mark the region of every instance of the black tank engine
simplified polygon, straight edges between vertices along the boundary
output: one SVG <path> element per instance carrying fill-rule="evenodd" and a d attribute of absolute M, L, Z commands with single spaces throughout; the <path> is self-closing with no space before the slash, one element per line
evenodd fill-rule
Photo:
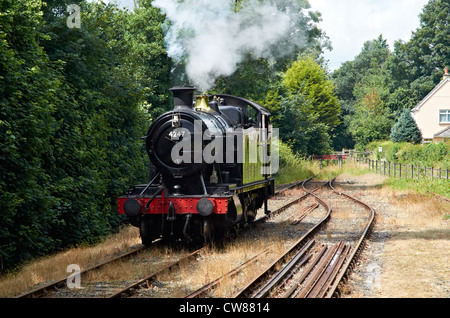
<path fill-rule="evenodd" d="M 151 163 L 150 180 L 148 184 L 137 185 L 128 190 L 127 194 L 118 198 L 118 213 L 127 215 L 133 225 L 139 227 L 143 244 L 147 245 L 157 238 L 193 241 L 203 240 L 207 242 L 221 238 L 228 232 L 255 219 L 257 210 L 263 207 L 267 214 L 267 199 L 274 194 L 274 180 L 271 176 L 271 152 L 272 128 L 270 124 L 270 114 L 263 106 L 243 98 L 225 94 L 197 96 L 194 101 L 195 87 L 175 87 L 171 89 L 174 96 L 174 109 L 160 116 L 152 123 L 145 138 L 147 152 Z"/>

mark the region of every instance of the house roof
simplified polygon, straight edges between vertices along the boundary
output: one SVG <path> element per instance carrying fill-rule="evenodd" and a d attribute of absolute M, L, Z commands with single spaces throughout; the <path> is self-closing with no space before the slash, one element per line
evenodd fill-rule
<path fill-rule="evenodd" d="M 450 137 L 450 126 L 441 131 L 435 134 L 434 137 Z"/>
<path fill-rule="evenodd" d="M 446 76 L 428 95 L 414 108 L 410 111 L 413 112 L 415 112 L 419 110 L 437 91 L 448 82 L 450 82 L 450 77 Z"/>

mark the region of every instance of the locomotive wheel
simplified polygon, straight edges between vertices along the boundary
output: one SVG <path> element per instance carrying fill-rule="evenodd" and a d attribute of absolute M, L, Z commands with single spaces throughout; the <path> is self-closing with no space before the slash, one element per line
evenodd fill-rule
<path fill-rule="evenodd" d="M 211 243 L 213 241 L 214 237 L 214 232 L 213 225 L 210 221 L 209 219 L 204 219 L 203 222 L 203 232 L 204 242 L 207 244 Z"/>
<path fill-rule="evenodd" d="M 152 241 L 152 239 L 148 232 L 149 232 L 149 227 L 147 223 L 146 225 L 145 219 L 144 217 L 141 221 L 140 228 L 139 226 L 141 239 L 142 240 L 142 244 L 143 244 L 148 247 L 151 245 Z"/>

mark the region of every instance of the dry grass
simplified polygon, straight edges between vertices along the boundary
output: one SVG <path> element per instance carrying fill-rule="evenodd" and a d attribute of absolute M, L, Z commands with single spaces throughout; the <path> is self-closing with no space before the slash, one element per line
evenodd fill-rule
<path fill-rule="evenodd" d="M 384 189 L 379 191 L 382 197 L 386 197 L 394 209 L 393 213 L 385 214 L 382 220 L 384 229 L 392 234 L 386 245 L 383 255 L 384 267 L 380 282 L 382 297 L 410 298 L 415 297 L 425 298 L 434 297 L 450 297 L 450 255 L 449 251 L 450 245 L 450 232 L 449 221 L 443 217 L 450 210 L 450 205 L 434 197 L 414 193 L 406 191 L 396 191 Z"/>
<path fill-rule="evenodd" d="M 81 269 L 92 266 L 111 255 L 121 252 L 132 246 L 140 243 L 138 229 L 130 226 L 124 228 L 120 233 L 112 235 L 104 240 L 101 244 L 91 247 L 85 246 L 71 249 L 30 262 L 14 272 L 1 277 L 0 282 L 0 297 L 11 297 L 19 294 L 29 289 L 38 283 L 54 281 L 66 278 L 70 273 L 66 272 L 67 266 L 71 264 L 75 264 L 79 265 Z"/>

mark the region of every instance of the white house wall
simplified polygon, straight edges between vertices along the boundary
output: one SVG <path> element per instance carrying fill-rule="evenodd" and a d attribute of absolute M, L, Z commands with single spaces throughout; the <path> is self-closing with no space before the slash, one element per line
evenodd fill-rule
<path fill-rule="evenodd" d="M 439 89 L 435 91 L 433 95 L 428 97 L 426 100 L 422 101 L 421 105 L 413 111 L 413 117 L 422 133 L 423 139 L 432 139 L 435 134 L 449 126 L 450 124 L 439 124 L 439 116 L 440 110 L 450 110 L 450 81 L 446 81 Z"/>

